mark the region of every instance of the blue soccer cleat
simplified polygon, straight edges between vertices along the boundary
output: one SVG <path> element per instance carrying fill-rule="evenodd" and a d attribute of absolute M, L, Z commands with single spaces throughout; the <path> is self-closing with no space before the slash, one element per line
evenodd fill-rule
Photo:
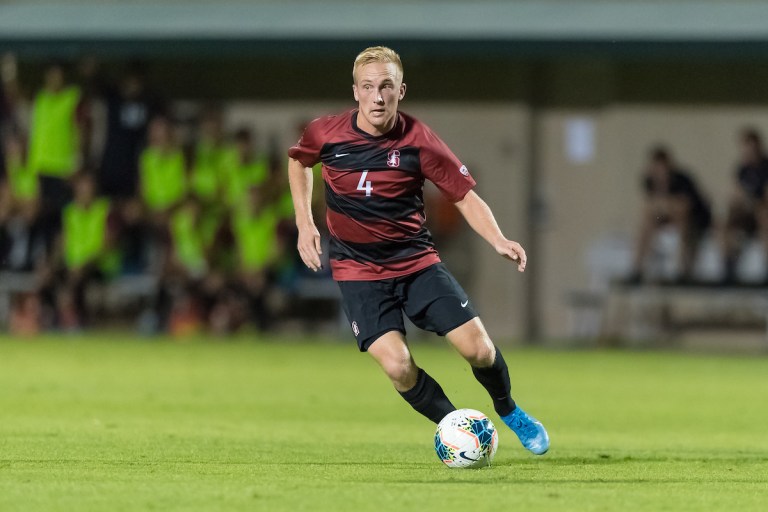
<path fill-rule="evenodd" d="M 502 421 L 513 430 L 525 448 L 536 455 L 543 455 L 548 451 L 550 443 L 548 434 L 542 423 L 530 416 L 518 406 L 511 413 L 506 416 L 501 417 Z"/>

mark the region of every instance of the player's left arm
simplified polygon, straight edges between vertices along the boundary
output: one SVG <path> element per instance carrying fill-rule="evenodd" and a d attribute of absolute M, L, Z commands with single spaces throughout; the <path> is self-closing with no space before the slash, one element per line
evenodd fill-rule
<path fill-rule="evenodd" d="M 455 204 L 472 229 L 483 238 L 502 256 L 518 263 L 518 271 L 523 272 L 526 266 L 527 260 L 525 251 L 519 243 L 507 239 L 503 234 L 497 223 L 492 211 L 485 201 L 471 189 L 463 198 Z"/>

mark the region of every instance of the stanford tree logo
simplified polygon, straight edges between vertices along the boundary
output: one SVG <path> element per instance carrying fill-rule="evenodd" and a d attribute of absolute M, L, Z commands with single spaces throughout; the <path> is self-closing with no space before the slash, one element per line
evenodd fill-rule
<path fill-rule="evenodd" d="M 390 167 L 398 167 L 400 163 L 400 152 L 397 150 L 393 150 L 388 153 L 387 160 L 387 165 Z"/>

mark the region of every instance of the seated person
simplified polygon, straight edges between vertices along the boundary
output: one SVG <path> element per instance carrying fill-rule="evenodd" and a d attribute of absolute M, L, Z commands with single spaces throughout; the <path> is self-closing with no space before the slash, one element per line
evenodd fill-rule
<path fill-rule="evenodd" d="M 221 220 L 216 213 L 204 209 L 198 199 L 190 195 L 174 210 L 166 227 L 165 245 L 163 250 L 159 285 L 154 307 L 158 329 L 168 329 L 175 334 L 191 332 L 202 327 L 209 310 L 224 287 L 224 281 L 214 264 L 214 246 L 221 228 Z M 177 329 L 180 317 L 185 328 Z"/>
<path fill-rule="evenodd" d="M 39 221 L 39 191 L 37 175 L 26 164 L 23 157 L 24 153 L 20 139 L 14 135 L 9 135 L 5 143 L 6 160 L 5 164 L 6 172 L 5 181 L 0 183 L 0 268 L 15 271 L 31 272 L 45 255 L 47 249 Z"/>
<path fill-rule="evenodd" d="M 747 128 L 742 132 L 740 138 L 742 156 L 736 170 L 734 191 L 730 202 L 723 234 L 723 250 L 725 258 L 726 281 L 731 282 L 735 280 L 735 268 L 744 240 L 757 234 L 768 251 L 768 200 L 765 191 L 768 180 L 768 159 L 764 152 L 760 135 L 756 130 Z"/>
<path fill-rule="evenodd" d="M 191 192 L 205 205 L 221 203 L 227 176 L 224 175 L 228 163 L 234 165 L 237 160 L 237 148 L 225 140 L 221 113 L 217 109 L 209 108 L 204 113 L 199 126 L 199 135 L 193 150 L 193 161 L 189 183 Z"/>
<path fill-rule="evenodd" d="M 237 264 L 235 287 L 241 296 L 246 297 L 250 316 L 259 330 L 264 331 L 270 329 L 274 314 L 270 309 L 268 296 L 274 280 L 275 269 L 285 248 L 280 242 L 278 235 L 278 225 L 280 218 L 280 203 L 265 196 L 264 186 L 258 187 L 252 186 L 249 191 L 249 200 L 244 202 L 233 212 L 231 220 L 231 230 L 234 236 Z"/>
<path fill-rule="evenodd" d="M 680 237 L 678 257 L 678 274 L 674 280 L 684 282 L 690 278 L 696 247 L 702 235 L 711 225 L 711 213 L 709 205 L 703 197 L 690 174 L 678 168 L 667 149 L 658 146 L 651 151 L 649 164 L 643 180 L 645 199 L 644 211 L 636 248 L 632 275 L 629 281 L 637 283 L 643 280 L 643 267 L 652 248 L 653 239 L 659 229 L 670 225 L 676 229 Z"/>
<path fill-rule="evenodd" d="M 88 287 L 93 283 L 102 279 L 105 273 L 109 271 L 111 248 L 114 243 L 114 221 L 110 202 L 107 198 L 97 195 L 95 178 L 91 175 L 82 171 L 73 177 L 74 200 L 64 207 L 62 214 L 62 230 L 52 262 L 44 279 L 42 294 L 44 301 L 55 309 L 58 327 L 65 330 L 78 329 L 86 325 L 91 317 L 86 300 Z"/>
<path fill-rule="evenodd" d="M 139 164 L 140 195 L 155 225 L 164 225 L 167 221 L 171 210 L 183 201 L 187 192 L 187 176 L 186 163 L 183 152 L 174 140 L 173 131 L 173 126 L 167 118 L 159 116 L 150 121 L 148 132 L 148 145 L 141 154 Z"/>
<path fill-rule="evenodd" d="M 253 132 L 247 128 L 241 128 L 234 135 L 234 151 L 228 151 L 222 161 L 223 198 L 228 207 L 237 208 L 242 202 L 248 200 L 249 188 L 262 184 L 268 179 L 269 171 L 269 161 L 266 154 L 257 151 Z"/>

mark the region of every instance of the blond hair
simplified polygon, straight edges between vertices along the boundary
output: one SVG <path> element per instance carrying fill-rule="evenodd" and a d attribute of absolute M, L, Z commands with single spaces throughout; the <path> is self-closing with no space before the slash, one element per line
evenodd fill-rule
<path fill-rule="evenodd" d="M 400 81 L 403 77 L 403 66 L 399 55 L 393 50 L 387 47 L 381 46 L 375 46 L 364 49 L 355 59 L 353 67 L 353 82 L 356 82 L 356 73 L 357 69 L 371 63 L 394 63 L 399 73 Z"/>

